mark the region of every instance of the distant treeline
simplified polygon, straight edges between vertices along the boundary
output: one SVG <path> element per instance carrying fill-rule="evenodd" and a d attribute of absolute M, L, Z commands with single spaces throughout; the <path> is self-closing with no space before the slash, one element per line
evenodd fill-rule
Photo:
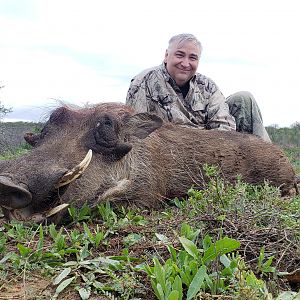
<path fill-rule="evenodd" d="M 2 154 L 13 150 L 19 147 L 21 147 L 25 144 L 24 135 L 27 132 L 35 132 L 41 125 L 40 123 L 26 122 L 0 122 L 0 154 Z"/>
<path fill-rule="evenodd" d="M 274 143 L 279 145 L 285 148 L 296 147 L 300 147 L 300 123 L 297 122 L 295 123 L 289 127 L 287 127 L 279 128 L 277 125 L 271 126 L 266 127 L 267 131 L 268 132 L 271 139 Z"/>

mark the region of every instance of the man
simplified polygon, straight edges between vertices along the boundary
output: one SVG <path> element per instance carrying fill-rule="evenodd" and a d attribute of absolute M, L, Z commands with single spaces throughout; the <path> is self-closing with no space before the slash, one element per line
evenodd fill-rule
<path fill-rule="evenodd" d="M 179 34 L 170 39 L 168 48 L 165 53 L 165 57 L 163 62 L 160 66 L 145 70 L 135 77 L 131 82 L 127 95 L 126 104 L 132 107 L 138 112 L 148 112 L 156 114 L 164 119 L 174 123 L 188 125 L 205 129 L 234 130 L 254 134 L 269 142 L 271 141 L 263 125 L 261 114 L 257 104 L 253 96 L 248 92 L 239 92 L 230 96 L 226 99 L 212 80 L 200 73 L 196 73 L 198 66 L 202 48 L 201 44 L 195 36 L 191 34 Z"/>

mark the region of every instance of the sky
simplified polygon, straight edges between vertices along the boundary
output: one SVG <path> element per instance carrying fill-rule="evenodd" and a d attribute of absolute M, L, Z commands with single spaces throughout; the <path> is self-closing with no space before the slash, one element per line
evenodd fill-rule
<path fill-rule="evenodd" d="M 250 91 L 257 100 L 266 126 L 277 124 L 281 127 L 289 126 L 300 121 L 300 97 L 299 93 L 300 81 L 299 71 L 300 65 L 300 7 L 297 0 L 188 0 L 154 0 L 150 1 L 136 0 L 80 0 L 0 0 L 0 87 L 0 102 L 7 108 L 12 108 L 13 112 L 6 116 L 6 121 L 22 120 L 41 121 L 61 101 L 72 104 L 81 105 L 115 101 L 124 103 L 131 79 L 142 70 L 161 64 L 170 37 L 179 33 L 192 33 L 201 41 L 203 48 L 198 70 L 215 81 L 225 97 L 242 90 Z"/>

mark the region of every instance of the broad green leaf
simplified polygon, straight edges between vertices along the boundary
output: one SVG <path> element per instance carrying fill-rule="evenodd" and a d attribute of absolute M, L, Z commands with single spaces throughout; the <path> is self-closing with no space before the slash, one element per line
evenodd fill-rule
<path fill-rule="evenodd" d="M 99 257 L 91 260 L 87 260 L 87 262 L 96 264 L 100 264 L 104 266 L 105 267 L 107 266 L 111 268 L 116 269 L 118 270 L 122 268 L 120 261 L 112 259 L 108 257 Z"/>
<path fill-rule="evenodd" d="M 220 256 L 227 253 L 231 252 L 239 248 L 240 246 L 240 242 L 234 239 L 233 239 L 226 237 L 224 238 L 219 240 L 215 242 L 216 248 Z"/>
<path fill-rule="evenodd" d="M 203 258 L 203 263 L 205 264 L 210 261 L 215 260 L 218 255 L 216 249 L 215 244 L 211 245 L 205 252 Z"/>
<path fill-rule="evenodd" d="M 143 237 L 142 235 L 135 233 L 131 233 L 123 239 L 126 246 L 129 247 L 135 244 L 140 242 Z"/>
<path fill-rule="evenodd" d="M 156 280 L 160 285 L 161 286 L 163 291 L 165 292 L 166 291 L 165 272 L 162 266 L 157 258 L 155 258 L 153 259 L 154 263 L 154 273 L 156 277 Z"/>
<path fill-rule="evenodd" d="M 72 277 L 61 282 L 57 288 L 56 289 L 55 295 L 57 295 L 61 293 L 75 278 L 75 276 Z"/>
<path fill-rule="evenodd" d="M 231 262 L 231 261 L 226 255 L 222 255 L 221 257 L 220 255 L 220 262 L 224 265 L 222 266 L 229 267 Z"/>
<path fill-rule="evenodd" d="M 12 257 L 14 253 L 10 252 L 8 253 L 0 260 L 0 264 L 3 264 Z"/>
<path fill-rule="evenodd" d="M 143 268 L 150 277 L 154 272 L 153 269 L 153 267 L 152 267 L 147 264 L 146 263 L 143 267 L 142 265 L 142 270 Z"/>
<path fill-rule="evenodd" d="M 247 285 L 254 288 L 254 287 L 257 288 L 263 288 L 265 283 L 264 282 L 264 281 L 257 278 L 252 271 L 246 276 L 246 281 Z"/>
<path fill-rule="evenodd" d="M 182 250 L 180 250 L 177 255 L 177 260 L 176 258 L 175 263 L 178 259 L 178 264 L 179 268 L 182 268 L 186 263 L 188 261 L 192 258 L 191 257 L 184 249 Z"/>
<path fill-rule="evenodd" d="M 166 290 L 164 291 L 165 297 L 166 299 L 167 297 L 172 291 L 172 283 L 174 280 L 172 276 L 171 276 L 167 278 L 166 283 Z"/>
<path fill-rule="evenodd" d="M 103 283 L 100 282 L 95 280 L 96 281 L 93 281 L 92 285 L 93 283 L 93 285 L 96 289 L 100 289 L 100 291 L 103 287 Z"/>
<path fill-rule="evenodd" d="M 69 267 L 67 268 L 66 268 L 56 277 L 55 278 L 53 281 L 53 284 L 56 285 L 58 284 L 65 278 L 70 274 L 71 270 L 71 268 Z"/>
<path fill-rule="evenodd" d="M 297 292 L 288 291 L 286 291 L 282 293 L 274 300 L 299 300 L 300 298 L 300 292 L 296 293 Z"/>
<path fill-rule="evenodd" d="M 199 251 L 196 246 L 193 242 L 184 237 L 179 237 L 179 239 L 181 243 L 184 248 L 190 255 L 196 259 L 197 259 L 199 255 Z"/>
<path fill-rule="evenodd" d="M 86 300 L 89 299 L 90 295 L 91 295 L 91 291 L 85 288 L 80 288 L 78 291 L 80 296 L 82 300 Z"/>
<path fill-rule="evenodd" d="M 32 249 L 28 247 L 26 247 L 23 245 L 19 243 L 18 242 L 17 247 L 22 257 L 26 257 L 31 251 L 32 253 Z"/>
<path fill-rule="evenodd" d="M 192 274 L 196 274 L 196 273 L 198 270 L 199 265 L 198 261 L 194 260 L 191 260 L 189 263 L 190 273 Z"/>
<path fill-rule="evenodd" d="M 100 243 L 104 238 L 104 233 L 101 231 L 97 232 L 97 233 L 94 240 L 95 240 L 95 244 L 97 248 L 100 244 Z"/>
<path fill-rule="evenodd" d="M 156 288 L 157 286 L 158 295 L 157 295 L 159 299 L 159 300 L 163 300 L 165 299 L 163 289 L 161 285 L 159 284 L 161 283 L 157 283 Z"/>
<path fill-rule="evenodd" d="M 205 282 L 208 288 L 211 290 L 214 288 L 214 283 L 210 276 L 206 273 L 205 276 Z"/>
<path fill-rule="evenodd" d="M 69 208 L 68 206 L 68 210 L 69 214 L 72 218 L 74 221 L 76 214 L 76 210 L 74 206 L 70 206 Z"/>
<path fill-rule="evenodd" d="M 197 294 L 200 290 L 204 280 L 206 274 L 207 274 L 205 265 L 204 267 L 203 265 L 198 271 L 194 277 L 191 283 L 187 292 L 187 300 L 193 299 Z"/>
<path fill-rule="evenodd" d="M 206 235 L 203 240 L 202 242 L 203 248 L 204 252 L 205 251 L 211 246 L 212 242 L 211 237 L 208 235 Z"/>
<path fill-rule="evenodd" d="M 183 293 L 182 288 L 182 283 L 181 278 L 177 275 L 175 278 L 174 283 L 173 281 L 172 289 L 178 291 L 178 299 L 181 300 L 182 298 Z"/>
<path fill-rule="evenodd" d="M 214 243 L 204 252 L 203 261 L 204 264 L 208 262 L 216 259 L 217 257 L 233 251 L 239 248 L 240 244 L 237 240 L 226 237 L 224 238 L 219 240 Z"/>
<path fill-rule="evenodd" d="M 189 272 L 185 272 L 182 270 L 180 270 L 180 276 L 182 280 L 183 283 L 187 286 L 189 286 L 191 282 L 190 275 L 189 277 Z"/>
<path fill-rule="evenodd" d="M 93 235 L 85 222 L 83 222 L 83 225 L 84 231 L 87 236 L 90 240 L 93 240 L 94 239 Z"/>
<path fill-rule="evenodd" d="M 154 292 L 158 299 L 160 299 L 159 291 L 158 291 L 156 283 L 156 279 L 155 281 L 152 277 L 151 281 L 151 285 Z"/>
<path fill-rule="evenodd" d="M 173 290 L 169 295 L 167 299 L 168 300 L 179 300 L 182 298 L 179 298 L 179 292 L 175 290 Z"/>
<path fill-rule="evenodd" d="M 58 232 L 56 229 L 55 225 L 53 223 L 48 226 L 49 233 L 52 239 L 55 240 L 56 236 L 57 236 Z"/>
<path fill-rule="evenodd" d="M 260 250 L 260 254 L 258 260 L 260 262 L 262 262 L 265 256 L 265 246 L 263 246 Z"/>
<path fill-rule="evenodd" d="M 274 257 L 275 256 L 270 256 L 272 257 L 269 257 L 267 261 L 263 264 L 265 268 L 266 267 L 270 267 L 273 261 Z"/>
<path fill-rule="evenodd" d="M 37 246 L 37 251 L 41 251 L 43 247 L 44 241 L 44 237 L 43 228 L 40 224 L 39 231 L 39 240 Z"/>
<path fill-rule="evenodd" d="M 69 261 L 65 263 L 64 262 L 63 266 L 77 266 L 78 264 L 78 262 L 76 261 Z"/>
<path fill-rule="evenodd" d="M 183 236 L 187 237 L 192 230 L 189 224 L 185 223 L 182 223 L 180 230 L 180 235 Z"/>
<path fill-rule="evenodd" d="M 162 241 L 164 243 L 168 243 L 169 241 L 168 237 L 164 236 L 166 235 L 155 233 L 155 237 L 156 236 L 158 240 Z"/>
<path fill-rule="evenodd" d="M 138 261 L 136 262 L 140 261 L 140 259 L 135 257 L 131 257 L 127 255 L 129 254 L 126 255 L 112 256 L 110 256 L 110 258 L 111 260 L 116 261 L 134 261 L 132 262 Z"/>
<path fill-rule="evenodd" d="M 167 248 L 171 255 L 171 257 L 174 263 L 175 261 L 176 263 L 176 258 L 177 254 L 176 256 L 176 251 L 174 247 L 172 245 L 168 245 Z"/>

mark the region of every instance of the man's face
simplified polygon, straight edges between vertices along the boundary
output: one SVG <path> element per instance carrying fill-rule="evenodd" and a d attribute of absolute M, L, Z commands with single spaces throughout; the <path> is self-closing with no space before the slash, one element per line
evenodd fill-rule
<path fill-rule="evenodd" d="M 182 43 L 174 42 L 169 49 L 166 50 L 164 62 L 166 63 L 166 67 L 169 74 L 175 81 L 178 86 L 182 86 L 186 84 L 195 74 L 198 66 L 200 55 L 200 51 L 199 47 L 192 42 L 188 41 Z"/>

